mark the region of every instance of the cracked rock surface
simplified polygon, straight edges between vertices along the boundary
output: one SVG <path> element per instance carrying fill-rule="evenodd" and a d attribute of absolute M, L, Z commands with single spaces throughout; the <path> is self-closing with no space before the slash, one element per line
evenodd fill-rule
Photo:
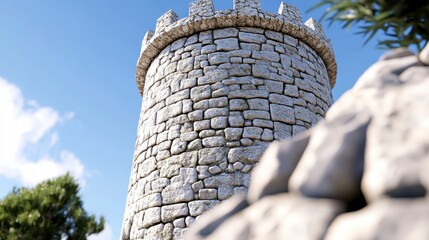
<path fill-rule="evenodd" d="M 429 200 L 426 195 L 429 184 L 429 67 L 424 65 L 424 56 L 419 58 L 406 50 L 400 49 L 386 54 L 363 74 L 354 87 L 339 99 L 326 114 L 326 119 L 314 128 L 289 140 L 272 144 L 263 155 L 260 164 L 253 172 L 247 196 L 237 196 L 224 202 L 204 215 L 190 229 L 183 238 L 192 240 L 213 239 L 309 239 L 348 240 L 383 239 L 394 240 L 410 239 L 417 240 L 429 239 Z"/>

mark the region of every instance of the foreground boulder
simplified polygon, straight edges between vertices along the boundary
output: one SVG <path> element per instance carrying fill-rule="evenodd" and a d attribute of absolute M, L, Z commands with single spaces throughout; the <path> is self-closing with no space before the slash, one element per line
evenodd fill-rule
<path fill-rule="evenodd" d="M 429 77 L 428 54 L 427 47 L 419 57 L 404 49 L 399 49 L 388 53 L 364 73 L 353 88 L 342 96 L 327 113 L 326 119 L 313 129 L 287 141 L 273 143 L 264 154 L 259 165 L 253 173 L 247 197 L 233 197 L 202 216 L 183 238 L 192 240 L 213 239 L 295 239 L 306 240 L 327 239 L 332 240 L 399 239 L 429 239 L 429 200 L 426 196 L 429 184 Z"/>

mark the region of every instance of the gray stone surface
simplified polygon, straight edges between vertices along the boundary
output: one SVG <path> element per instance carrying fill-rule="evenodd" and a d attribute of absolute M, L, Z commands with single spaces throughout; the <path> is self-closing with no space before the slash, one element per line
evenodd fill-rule
<path fill-rule="evenodd" d="M 326 239 L 330 240 L 409 239 L 429 239 L 428 223 L 429 203 L 426 195 L 429 182 L 427 171 L 429 166 L 428 155 L 429 141 L 427 137 L 429 117 L 429 96 L 426 91 L 429 87 L 429 66 L 423 64 L 418 57 L 403 49 L 391 52 L 384 56 L 364 73 L 354 87 L 335 103 L 326 115 L 326 119 L 313 129 L 303 132 L 289 140 L 272 144 L 264 154 L 260 163 L 253 173 L 249 190 L 247 196 L 233 198 L 224 202 L 218 207 L 204 214 L 186 234 L 185 239 Z"/>
<path fill-rule="evenodd" d="M 180 234 L 206 209 L 206 201 L 223 201 L 235 194 L 245 195 L 249 185 L 250 173 L 262 154 L 268 142 L 289 138 L 294 133 L 310 127 L 323 117 L 325 112 L 332 103 L 331 88 L 335 83 L 336 65 L 330 44 L 324 35 L 314 29 L 315 24 L 307 26 L 298 17 L 300 11 L 290 6 L 279 15 L 262 11 L 259 0 L 234 0 L 234 10 L 216 11 L 212 0 L 196 0 L 189 5 L 189 17 L 181 19 L 171 10 L 158 19 L 156 31 L 148 31 L 144 38 L 137 68 L 137 83 L 142 96 L 142 105 L 128 195 L 121 239 L 180 239 Z M 195 202 L 186 214 L 184 204 Z M 161 208 L 161 221 L 153 214 Z M 298 20 L 291 23 L 292 14 Z M 289 108 L 283 109 L 272 104 Z M 195 216 L 190 219 L 191 211 Z"/>
<path fill-rule="evenodd" d="M 340 213 L 344 210 L 344 206 L 339 201 L 304 198 L 282 193 L 282 194 L 268 196 L 253 204 L 241 211 L 236 212 L 237 204 L 235 199 L 224 203 L 223 205 L 229 205 L 234 210 L 226 213 L 223 219 L 217 216 L 224 211 L 225 207 L 223 209 L 217 208 L 207 213 L 207 217 L 203 216 L 201 222 L 197 222 L 185 236 L 185 239 L 193 240 L 200 239 L 232 239 L 236 240 L 259 239 L 323 239 L 330 222 Z M 211 222 L 210 226 L 207 222 Z"/>

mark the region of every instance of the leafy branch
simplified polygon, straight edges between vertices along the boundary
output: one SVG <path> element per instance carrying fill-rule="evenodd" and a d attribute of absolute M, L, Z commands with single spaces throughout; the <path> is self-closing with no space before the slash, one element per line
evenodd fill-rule
<path fill-rule="evenodd" d="M 311 8 L 310 11 L 323 6 L 328 6 L 327 10 L 322 17 L 322 20 L 328 20 L 331 24 L 335 21 L 341 22 L 343 28 L 347 29 L 354 25 L 358 25 L 360 29 L 357 33 L 363 35 L 366 39 L 365 44 L 373 38 L 378 32 L 382 32 L 388 38 L 383 40 L 378 40 L 378 46 L 384 48 L 392 48 L 414 46 L 420 51 L 425 46 L 429 39 L 429 1 L 393 0 L 323 0 Z"/>

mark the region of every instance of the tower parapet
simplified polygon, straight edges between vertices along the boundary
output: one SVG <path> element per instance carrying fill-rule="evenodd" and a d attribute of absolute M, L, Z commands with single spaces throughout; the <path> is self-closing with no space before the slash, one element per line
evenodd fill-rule
<path fill-rule="evenodd" d="M 278 31 L 295 38 L 305 43 L 315 51 L 323 59 L 327 69 L 330 81 L 331 87 L 334 87 L 336 79 L 337 67 L 331 43 L 324 33 L 323 28 L 318 22 L 311 18 L 304 25 L 299 9 L 285 2 L 281 2 L 278 15 L 260 10 L 260 0 L 234 0 L 234 10 L 228 10 L 214 11 L 214 5 L 212 0 L 199 0 L 190 4 L 189 17 L 178 20 L 176 14 L 170 10 L 159 19 L 156 28 L 156 33 L 150 40 L 148 44 L 142 46 L 142 52 L 139 59 L 136 77 L 140 93 L 143 94 L 145 78 L 148 69 L 152 59 L 157 56 L 159 52 L 175 40 L 191 35 L 195 33 L 215 29 L 229 27 L 255 27 L 270 30 Z"/>
<path fill-rule="evenodd" d="M 189 12 L 189 16 L 192 17 L 196 16 L 203 17 L 211 17 L 214 15 L 215 11 L 214 7 L 213 0 L 200 0 L 190 3 Z"/>
<path fill-rule="evenodd" d="M 190 4 L 188 17 L 181 19 L 171 10 L 158 19 L 155 32 L 148 31 L 143 39 L 141 53 L 137 66 L 137 83 L 142 96 L 142 107 L 137 136 L 122 234 L 122 239 L 179 239 L 182 232 L 205 211 L 234 194 L 245 194 L 249 183 L 250 172 L 270 142 L 285 139 L 298 134 L 314 125 L 322 118 L 333 101 L 331 92 L 336 76 L 336 65 L 331 45 L 320 24 L 312 20 L 303 24 L 299 10 L 285 3 L 280 4 L 279 14 L 261 11 L 259 0 L 234 0 L 234 9 L 215 11 L 212 0 L 199 0 Z"/>

